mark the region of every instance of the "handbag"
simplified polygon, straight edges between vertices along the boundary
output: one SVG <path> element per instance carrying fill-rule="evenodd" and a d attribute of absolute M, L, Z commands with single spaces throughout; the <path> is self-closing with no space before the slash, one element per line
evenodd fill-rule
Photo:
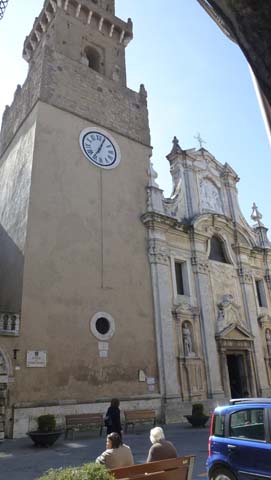
<path fill-rule="evenodd" d="M 107 428 L 108 427 L 112 426 L 112 420 L 110 416 L 108 415 L 107 414 L 104 418 L 104 424 Z"/>

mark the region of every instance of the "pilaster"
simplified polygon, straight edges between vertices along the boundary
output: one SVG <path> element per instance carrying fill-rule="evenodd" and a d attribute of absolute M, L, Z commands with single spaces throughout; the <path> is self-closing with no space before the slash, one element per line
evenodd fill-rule
<path fill-rule="evenodd" d="M 205 361 L 207 382 L 208 396 L 210 398 L 224 398 L 224 393 L 222 387 L 215 337 L 215 321 L 211 307 L 210 299 L 212 296 L 209 274 L 209 267 L 207 259 L 203 256 L 199 256 L 194 253 L 191 259 L 195 280 L 198 302 L 201 307 L 200 320 L 203 354 Z"/>
<path fill-rule="evenodd" d="M 154 231 L 149 230 L 149 258 L 151 269 L 153 288 L 155 318 L 156 334 L 157 352 L 160 381 L 160 387 L 163 400 L 162 409 L 166 422 L 171 422 L 177 420 L 180 401 L 179 383 L 177 373 L 177 362 L 175 346 L 175 339 L 174 324 L 171 311 L 172 307 L 172 293 L 170 287 L 171 283 L 170 272 L 170 263 L 168 247 L 162 232 Z"/>

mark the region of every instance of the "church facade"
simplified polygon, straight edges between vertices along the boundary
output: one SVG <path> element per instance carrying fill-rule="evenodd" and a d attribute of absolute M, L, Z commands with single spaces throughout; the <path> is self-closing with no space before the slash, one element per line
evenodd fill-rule
<path fill-rule="evenodd" d="M 208 409 L 232 396 L 271 394 L 271 362 L 270 245 L 258 211 L 254 206 L 254 228 L 248 225 L 239 209 L 236 185 L 238 177 L 229 165 L 222 165 L 204 148 L 183 151 L 175 137 L 168 159 L 173 182 L 171 198 L 165 198 L 155 179 L 156 175 L 149 160 L 152 154 L 145 87 L 141 85 L 138 92 L 131 91 L 126 84 L 125 49 L 133 35 L 131 19 L 125 22 L 115 16 L 115 0 L 47 0 L 24 45 L 23 56 L 29 64 L 28 76 L 23 86 L 17 88 L 12 105 L 4 111 L 1 130 L 0 197 L 1 246 L 0 329 L 0 436 L 19 437 L 35 426 L 35 419 L 43 413 L 54 413 L 60 425 L 67 414 L 104 412 L 111 397 L 120 397 L 122 410 L 152 408 L 163 422 L 181 421 L 183 415 L 189 413 L 193 401 L 202 401 Z"/>

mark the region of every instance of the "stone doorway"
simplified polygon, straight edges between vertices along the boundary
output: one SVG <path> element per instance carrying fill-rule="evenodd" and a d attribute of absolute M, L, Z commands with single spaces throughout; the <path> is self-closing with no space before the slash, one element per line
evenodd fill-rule
<path fill-rule="evenodd" d="M 241 353 L 227 354 L 227 363 L 229 379 L 231 398 L 240 398 L 248 396 L 249 393 L 247 368 L 245 356 Z"/>
<path fill-rule="evenodd" d="M 255 372 L 255 364 L 253 356 L 254 355 L 253 338 L 245 328 L 235 324 L 231 324 L 221 332 L 216 335 L 217 344 L 219 356 L 222 385 L 226 397 L 231 398 L 239 398 L 249 396 L 257 396 L 257 392 Z"/>

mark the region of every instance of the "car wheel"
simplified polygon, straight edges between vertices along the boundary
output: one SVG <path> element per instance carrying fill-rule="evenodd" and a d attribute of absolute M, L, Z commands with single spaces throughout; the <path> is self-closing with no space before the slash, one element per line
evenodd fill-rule
<path fill-rule="evenodd" d="M 210 476 L 210 480 L 236 480 L 236 477 L 233 475 L 231 471 L 230 471 L 225 468 L 221 467 L 221 468 L 214 470 Z"/>

